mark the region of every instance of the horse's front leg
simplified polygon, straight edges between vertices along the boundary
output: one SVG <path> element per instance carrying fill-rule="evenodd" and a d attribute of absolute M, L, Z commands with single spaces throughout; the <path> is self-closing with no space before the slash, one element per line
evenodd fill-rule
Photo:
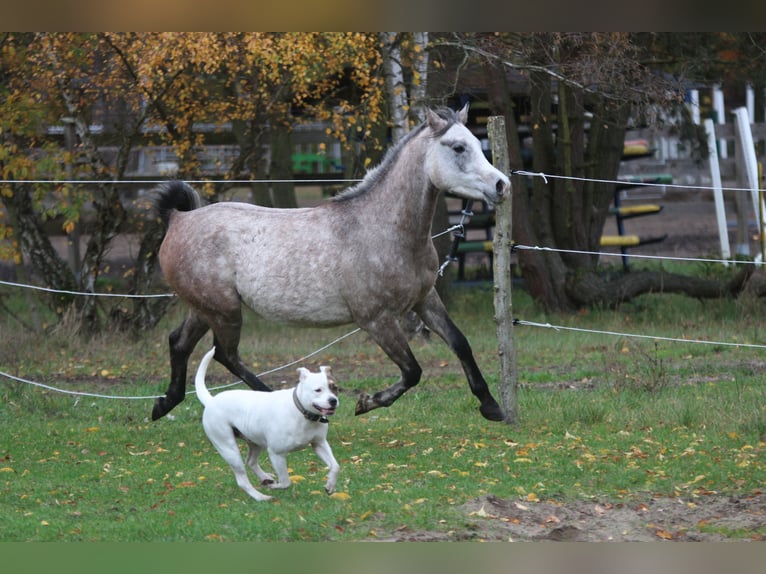
<path fill-rule="evenodd" d="M 162 417 L 184 400 L 185 396 L 187 369 L 189 358 L 196 345 L 209 329 L 208 324 L 191 311 L 182 324 L 169 335 L 169 346 L 171 369 L 170 383 L 165 396 L 156 398 L 152 413 L 152 420 L 156 420 Z"/>
<path fill-rule="evenodd" d="M 448 345 L 456 355 L 460 361 L 467 378 L 471 391 L 480 400 L 480 412 L 484 418 L 494 421 L 504 421 L 504 412 L 492 395 L 486 382 L 476 363 L 468 340 L 450 318 L 443 303 L 435 289 L 431 289 L 427 297 L 413 309 L 421 318 L 427 327 L 440 336 Z"/>
<path fill-rule="evenodd" d="M 399 366 L 401 373 L 399 381 L 387 388 L 372 395 L 364 393 L 359 397 L 355 410 L 355 415 L 359 415 L 380 407 L 387 407 L 394 403 L 401 395 L 420 381 L 422 371 L 409 346 L 406 335 L 401 327 L 397 318 L 393 316 L 386 316 L 366 325 L 360 325 L 375 341 L 393 362 Z"/>

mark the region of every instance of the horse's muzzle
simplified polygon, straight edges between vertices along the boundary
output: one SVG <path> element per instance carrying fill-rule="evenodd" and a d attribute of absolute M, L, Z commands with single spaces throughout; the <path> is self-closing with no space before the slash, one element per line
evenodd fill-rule
<path fill-rule="evenodd" d="M 495 188 L 498 199 L 502 197 L 506 192 L 510 186 L 509 180 L 505 179 L 499 179 L 496 183 Z"/>
<path fill-rule="evenodd" d="M 496 181 L 494 189 L 494 194 L 491 196 L 487 195 L 487 201 L 493 205 L 498 203 L 502 201 L 507 194 L 510 188 L 510 181 L 506 178 L 501 177 Z"/>

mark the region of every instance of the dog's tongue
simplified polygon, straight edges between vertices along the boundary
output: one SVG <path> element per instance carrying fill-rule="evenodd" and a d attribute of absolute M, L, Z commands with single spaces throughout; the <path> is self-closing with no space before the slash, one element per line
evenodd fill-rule
<path fill-rule="evenodd" d="M 322 415 L 330 415 L 334 414 L 335 410 L 334 408 L 321 408 L 317 407 L 317 409 L 320 413 Z"/>

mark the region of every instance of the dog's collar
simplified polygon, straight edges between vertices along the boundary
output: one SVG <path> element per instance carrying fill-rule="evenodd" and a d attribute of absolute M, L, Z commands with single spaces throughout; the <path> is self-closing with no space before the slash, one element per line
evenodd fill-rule
<path fill-rule="evenodd" d="M 297 395 L 297 386 L 292 394 L 295 405 L 304 417 L 308 420 L 314 422 L 318 422 L 327 424 L 330 421 L 324 416 L 308 411 L 300 402 Z"/>

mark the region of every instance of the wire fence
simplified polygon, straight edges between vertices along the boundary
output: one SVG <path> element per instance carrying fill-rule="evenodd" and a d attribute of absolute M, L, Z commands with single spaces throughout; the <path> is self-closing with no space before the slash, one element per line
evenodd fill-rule
<path fill-rule="evenodd" d="M 606 336 L 711 345 L 766 349 L 766 345 L 722 341 L 700 340 L 624 332 L 597 330 L 514 319 L 514 325 L 563 331 L 597 334 Z M 662 183 L 637 182 L 625 180 L 588 179 L 520 170 L 513 170 L 512 175 L 543 178 L 546 183 L 550 179 L 564 179 L 622 185 L 703 190 L 714 190 L 706 186 Z M 0 376 L 21 383 L 63 394 L 84 397 L 125 400 L 153 400 L 163 395 L 136 396 L 112 395 L 68 390 L 22 378 L 0 370 Z M 120 298 L 148 298 L 175 297 L 173 293 L 144 294 L 98 293 L 61 290 L 0 280 L 0 285 L 11 287 L 80 296 L 115 297 Z M 68 184 L 161 184 L 168 180 L 0 180 L 5 183 L 49 184 L 53 185 Z M 653 255 L 644 255 L 631 252 L 630 257 L 652 259 L 741 265 L 745 264 L 762 265 L 759 261 Z M 263 376 L 288 368 L 320 353 L 362 330 L 357 328 L 300 358 L 259 374 Z M 514 245 L 514 250 L 532 250 L 552 253 L 557 252 L 624 257 L 623 253 L 562 249 L 545 246 Z M 292 182 L 296 180 L 206 180 L 187 180 L 191 184 L 216 183 L 229 184 L 267 184 Z M 341 183 L 352 184 L 361 180 L 343 179 L 332 180 L 320 179 L 316 183 Z M 435 238 L 450 233 L 462 227 L 462 222 L 432 236 Z M 725 187 L 722 191 L 754 191 L 750 188 Z M 240 384 L 240 380 L 211 390 L 218 390 Z M 304 184 L 313 180 L 299 180 Z"/>

